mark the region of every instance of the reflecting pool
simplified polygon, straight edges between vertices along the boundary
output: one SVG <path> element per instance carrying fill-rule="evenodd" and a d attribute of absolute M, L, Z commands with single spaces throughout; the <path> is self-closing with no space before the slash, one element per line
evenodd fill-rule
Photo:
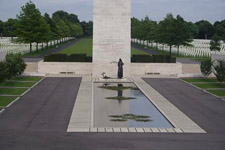
<path fill-rule="evenodd" d="M 174 128 L 170 123 L 162 114 L 141 91 L 137 88 L 135 84 L 131 83 L 94 83 L 94 127 L 135 127 L 164 128 Z"/>

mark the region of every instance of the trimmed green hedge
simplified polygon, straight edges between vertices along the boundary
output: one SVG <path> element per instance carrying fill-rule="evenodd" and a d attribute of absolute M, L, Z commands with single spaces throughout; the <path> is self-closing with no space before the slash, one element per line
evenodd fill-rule
<path fill-rule="evenodd" d="M 65 54 L 50 54 L 52 55 L 48 55 L 44 57 L 44 62 L 92 62 L 92 57 L 87 57 L 86 54 L 73 54 L 69 55 Z"/>
<path fill-rule="evenodd" d="M 176 63 L 176 57 L 175 57 L 168 55 L 133 55 L 131 59 L 131 62 L 136 63 Z"/>

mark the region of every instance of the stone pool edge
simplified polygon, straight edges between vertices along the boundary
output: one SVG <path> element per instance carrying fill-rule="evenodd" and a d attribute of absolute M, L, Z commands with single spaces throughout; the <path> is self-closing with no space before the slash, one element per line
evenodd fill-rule
<path fill-rule="evenodd" d="M 124 79 L 120 80 L 118 79 L 108 80 L 100 79 L 89 77 L 83 77 L 81 83 L 76 100 L 68 127 L 67 132 L 73 132 L 108 133 L 205 133 L 207 132 L 200 127 L 182 112 L 154 89 L 141 78 L 139 77 L 135 77 L 131 79 Z M 142 91 L 147 98 L 151 100 L 151 101 L 156 107 L 175 128 L 116 128 L 109 128 L 111 127 L 99 128 L 93 127 L 93 88 L 93 82 L 114 82 L 133 83 Z"/>

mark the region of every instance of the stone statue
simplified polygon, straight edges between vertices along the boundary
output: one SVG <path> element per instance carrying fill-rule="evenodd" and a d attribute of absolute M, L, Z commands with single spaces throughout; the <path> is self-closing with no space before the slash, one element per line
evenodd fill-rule
<path fill-rule="evenodd" d="M 123 64 L 122 59 L 119 59 L 118 66 L 118 78 L 121 78 L 119 79 L 123 78 L 123 68 L 124 62 Z"/>

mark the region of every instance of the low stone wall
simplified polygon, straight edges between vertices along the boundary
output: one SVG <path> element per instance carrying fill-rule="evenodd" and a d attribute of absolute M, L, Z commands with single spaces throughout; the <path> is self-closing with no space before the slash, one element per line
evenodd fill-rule
<path fill-rule="evenodd" d="M 182 64 L 180 63 L 132 63 L 130 67 L 130 74 L 133 75 L 139 75 L 152 74 L 169 75 L 177 75 L 182 73 Z"/>
<path fill-rule="evenodd" d="M 38 71 L 39 73 L 50 74 L 69 74 L 86 75 L 91 75 L 92 73 L 92 63 L 85 63 L 67 62 L 44 62 L 42 61 L 38 63 Z"/>
<path fill-rule="evenodd" d="M 117 74 L 118 68 L 116 64 L 102 64 L 102 66 L 96 65 L 93 63 L 85 63 L 57 62 L 42 62 L 42 61 L 38 63 L 38 71 L 39 73 L 50 74 L 67 74 L 88 75 L 93 75 L 93 77 L 101 77 L 101 72 L 105 72 L 107 76 L 113 77 L 117 77 Z M 171 75 L 175 75 L 182 74 L 182 64 L 180 63 L 132 63 L 128 64 L 125 64 L 123 69 L 124 73 L 124 77 L 130 77 L 130 75 L 143 75 L 150 74 Z M 103 69 L 103 68 L 108 68 L 104 70 Z"/>

